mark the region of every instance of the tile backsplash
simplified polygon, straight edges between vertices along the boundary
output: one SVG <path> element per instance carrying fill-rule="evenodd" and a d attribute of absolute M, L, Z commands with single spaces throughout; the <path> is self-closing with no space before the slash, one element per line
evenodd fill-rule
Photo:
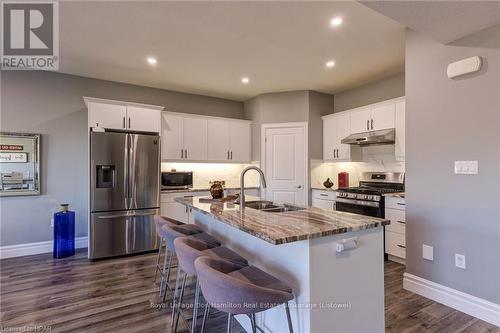
<path fill-rule="evenodd" d="M 349 186 L 357 186 L 362 172 L 405 172 L 405 162 L 395 161 L 394 145 L 382 145 L 380 146 L 371 146 L 362 148 L 363 157 L 362 162 L 347 162 L 325 163 L 321 160 L 311 160 L 311 188 L 323 188 L 323 182 L 329 177 L 334 184 L 333 188 L 337 188 L 337 174 L 344 171 L 349 173 Z"/>
<path fill-rule="evenodd" d="M 161 163 L 161 171 L 164 172 L 174 169 L 178 171 L 193 171 L 193 188 L 209 188 L 210 186 L 209 182 L 215 180 L 225 181 L 225 187 L 239 187 L 240 183 L 240 175 L 242 170 L 248 166 L 254 164 L 242 164 L 220 163 Z M 259 186 L 259 176 L 257 172 L 249 171 L 245 177 L 245 187 L 250 187 Z"/>

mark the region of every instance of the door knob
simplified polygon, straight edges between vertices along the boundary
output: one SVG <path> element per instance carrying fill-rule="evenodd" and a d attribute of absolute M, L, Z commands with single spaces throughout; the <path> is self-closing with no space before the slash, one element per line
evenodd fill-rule
<path fill-rule="evenodd" d="M 297 188 L 300 189 L 302 188 L 302 185 L 298 185 Z"/>

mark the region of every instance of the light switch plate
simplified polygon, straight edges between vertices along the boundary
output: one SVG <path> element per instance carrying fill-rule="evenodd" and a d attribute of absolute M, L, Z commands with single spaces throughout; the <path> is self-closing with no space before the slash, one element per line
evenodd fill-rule
<path fill-rule="evenodd" d="M 431 246 L 423 244 L 422 247 L 422 257 L 427 260 L 433 261 L 433 246 Z"/>
<path fill-rule="evenodd" d="M 477 175 L 478 173 L 478 162 L 477 160 L 475 161 L 455 161 L 454 166 L 454 170 L 455 174 L 470 175 Z"/>
<path fill-rule="evenodd" d="M 466 262 L 465 255 L 460 254 L 456 253 L 455 254 L 455 266 L 462 269 L 466 269 Z"/>

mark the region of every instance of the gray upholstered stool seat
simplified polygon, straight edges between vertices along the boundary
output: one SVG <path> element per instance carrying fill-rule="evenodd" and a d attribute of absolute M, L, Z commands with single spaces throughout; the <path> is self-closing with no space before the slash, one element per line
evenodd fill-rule
<path fill-rule="evenodd" d="M 221 311 L 228 313 L 228 332 L 231 331 L 232 321 L 233 315 L 246 314 L 250 316 L 252 325 L 253 332 L 256 332 L 257 326 L 254 314 L 279 305 L 284 304 L 288 323 L 289 332 L 293 332 L 288 302 L 294 298 L 291 288 L 283 282 L 267 273 L 255 267 L 242 267 L 229 261 L 203 256 L 202 256 L 195 260 L 195 267 L 203 294 L 208 303 L 206 307 L 202 327 L 203 332 L 208 314 L 210 305 Z"/>
<path fill-rule="evenodd" d="M 186 279 L 188 275 L 196 276 L 197 274 L 194 264 L 195 260 L 202 256 L 207 256 L 219 259 L 224 259 L 236 264 L 240 267 L 244 267 L 248 264 L 247 260 L 235 252 L 226 247 L 213 245 L 199 240 L 193 237 L 179 237 L 174 240 L 174 245 L 179 263 L 177 273 L 176 291 L 179 280 L 181 269 L 183 273 L 182 286 L 177 305 L 174 303 L 174 308 L 172 319 L 174 326 L 174 332 L 177 331 L 178 322 L 181 316 L 186 324 L 188 320 L 184 317 L 179 304 L 182 304 Z M 196 284 L 195 297 L 193 307 L 193 313 L 191 327 L 191 332 L 194 333 L 197 321 L 200 291 L 199 281 L 197 279 Z M 174 296 L 174 302 L 177 298 L 177 293 Z"/>

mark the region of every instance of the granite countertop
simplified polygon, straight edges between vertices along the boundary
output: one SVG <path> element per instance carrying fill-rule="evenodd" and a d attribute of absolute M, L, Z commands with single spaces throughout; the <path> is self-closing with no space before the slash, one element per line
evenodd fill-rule
<path fill-rule="evenodd" d="M 309 239 L 373 228 L 390 224 L 389 220 L 343 212 L 329 211 L 313 207 L 308 207 L 303 210 L 277 213 L 270 213 L 248 208 L 240 213 L 240 206 L 230 202 L 222 203 L 199 203 L 200 197 L 179 197 L 174 200 L 206 215 L 268 242 L 276 245 Z M 260 200 L 260 198 L 250 196 L 246 196 L 247 201 Z"/>
<path fill-rule="evenodd" d="M 164 193 L 191 192 L 210 191 L 210 187 L 202 188 L 204 187 L 198 187 L 200 188 L 180 189 L 173 189 L 161 190 L 161 193 Z M 240 190 L 240 187 L 224 187 L 224 190 Z M 245 190 L 255 189 L 259 189 L 259 187 L 245 187 Z"/>

